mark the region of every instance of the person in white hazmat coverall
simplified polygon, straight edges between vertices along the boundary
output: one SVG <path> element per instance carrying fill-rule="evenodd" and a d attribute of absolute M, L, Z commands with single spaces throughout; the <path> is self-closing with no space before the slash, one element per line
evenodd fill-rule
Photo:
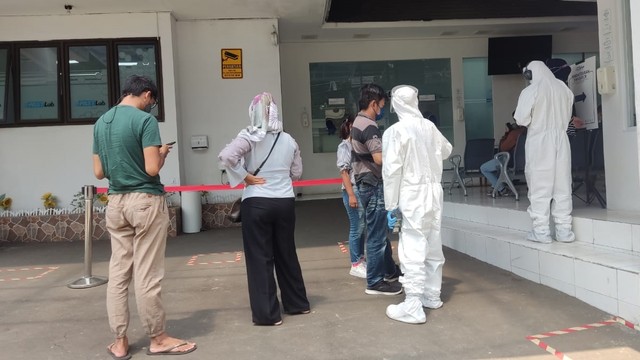
<path fill-rule="evenodd" d="M 542 61 L 531 61 L 523 71 L 523 75 L 531 82 L 520 94 L 514 117 L 517 124 L 528 128 L 525 150 L 525 175 L 528 187 L 528 197 L 530 201 L 528 212 L 532 219 L 532 230 L 527 236 L 527 240 L 545 243 L 552 242 L 549 220 L 550 211 L 555 223 L 555 240 L 562 242 L 570 242 L 576 240 L 572 228 L 572 194 L 571 151 L 567 131 L 567 124 L 572 115 L 574 95 L 564 82 L 558 80 Z"/>
<path fill-rule="evenodd" d="M 424 118 L 418 108 L 418 92 L 416 88 L 408 85 L 401 85 L 394 88 L 391 93 L 391 109 L 397 113 L 399 121 L 384 132 L 382 140 L 384 195 L 386 209 L 391 212 L 400 211 L 403 219 L 399 236 L 398 255 L 404 275 L 400 277 L 406 296 L 405 301 L 399 304 L 387 306 L 386 315 L 392 319 L 408 323 L 423 323 L 427 320 L 422 306 L 435 309 L 442 306 L 440 295 L 442 279 L 442 268 L 445 260 L 442 248 L 440 231 L 443 200 L 443 190 L 441 184 L 443 161 L 451 154 L 452 146 L 432 122 Z M 393 227 L 393 217 L 390 217 L 389 226 Z"/>

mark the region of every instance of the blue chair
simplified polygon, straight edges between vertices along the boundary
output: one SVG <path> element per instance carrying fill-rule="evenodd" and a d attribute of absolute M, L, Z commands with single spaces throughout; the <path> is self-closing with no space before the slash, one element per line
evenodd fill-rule
<path fill-rule="evenodd" d="M 482 176 L 480 170 L 480 166 L 484 163 L 492 159 L 494 155 L 494 147 L 495 139 L 485 138 L 487 139 L 476 139 L 468 140 L 465 147 L 464 156 L 464 166 L 461 165 L 462 159 L 461 155 L 455 155 L 449 158 L 454 168 L 449 188 L 449 194 L 451 194 L 453 187 L 457 182 L 464 192 L 464 196 L 467 196 L 467 191 L 463 179 L 472 178 L 475 176 Z"/>

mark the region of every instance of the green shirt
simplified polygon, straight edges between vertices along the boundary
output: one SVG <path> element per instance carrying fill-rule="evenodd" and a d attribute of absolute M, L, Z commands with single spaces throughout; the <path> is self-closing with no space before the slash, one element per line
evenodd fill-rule
<path fill-rule="evenodd" d="M 159 195 L 165 192 L 159 176 L 151 176 L 146 174 L 143 149 L 152 146 L 162 146 L 158 123 L 155 116 L 131 106 L 122 105 L 113 107 L 100 117 L 95 124 L 94 131 L 93 153 L 99 156 L 105 176 L 109 181 L 109 194 L 117 194 L 139 192 Z"/>

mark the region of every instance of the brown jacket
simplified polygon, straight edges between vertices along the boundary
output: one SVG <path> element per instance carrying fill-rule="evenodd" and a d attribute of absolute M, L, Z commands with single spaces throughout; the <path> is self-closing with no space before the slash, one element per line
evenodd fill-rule
<path fill-rule="evenodd" d="M 525 127 L 518 127 L 511 130 L 504 134 L 499 143 L 499 151 L 503 152 L 508 152 L 512 150 L 516 145 L 517 139 L 522 132 L 527 128 Z"/>

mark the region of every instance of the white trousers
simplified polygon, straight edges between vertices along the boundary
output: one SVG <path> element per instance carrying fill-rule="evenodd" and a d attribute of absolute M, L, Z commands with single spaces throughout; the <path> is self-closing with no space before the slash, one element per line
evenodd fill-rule
<path fill-rule="evenodd" d="M 442 282 L 442 270 L 445 260 L 442 248 L 440 232 L 440 223 L 432 229 L 425 231 L 420 231 L 411 227 L 410 222 L 405 220 L 403 223 L 399 239 L 399 243 L 398 254 L 404 276 L 400 277 L 400 281 L 403 285 L 406 296 L 423 296 L 429 299 L 440 299 L 441 286 Z"/>

